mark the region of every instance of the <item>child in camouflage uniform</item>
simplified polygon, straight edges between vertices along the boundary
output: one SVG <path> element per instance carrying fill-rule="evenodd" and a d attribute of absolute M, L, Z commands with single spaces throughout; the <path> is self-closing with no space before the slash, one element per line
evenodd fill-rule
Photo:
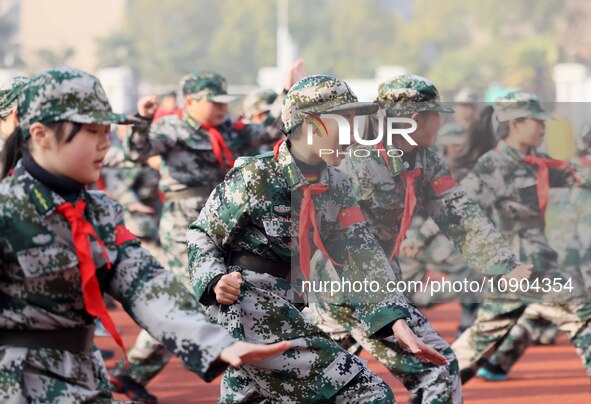
<path fill-rule="evenodd" d="M 551 159 L 535 150 L 543 140 L 545 124 L 548 115 L 543 111 L 536 96 L 521 92 L 514 92 L 496 102 L 493 107 L 499 141 L 496 148 L 482 155 L 461 183 L 470 197 L 477 201 L 485 210 L 497 218 L 499 227 L 512 246 L 519 259 L 534 264 L 533 278 L 527 283 L 533 286 L 525 291 L 521 287 L 511 296 L 488 295 L 481 305 L 475 323 L 452 345 L 459 359 L 463 382 L 468 381 L 485 361 L 485 354 L 490 353 L 492 347 L 501 343 L 513 326 L 525 312 L 525 318 L 543 317 L 567 331 L 581 358 L 587 371 L 591 375 L 591 345 L 590 307 L 578 271 L 571 271 L 566 267 L 558 268 L 556 252 L 549 245 L 544 232 L 544 216 L 548 199 L 549 186 L 572 186 L 577 179 L 567 163 Z M 495 366 L 490 372 L 499 372 L 499 367 Z M 508 344 L 513 344 L 509 337 Z"/>
<path fill-rule="evenodd" d="M 374 145 L 355 145 L 341 167 L 352 177 L 356 198 L 372 231 L 386 252 L 393 268 L 400 271 L 396 255 L 405 248 L 405 236 L 412 219 L 415 207 L 420 206 L 431 216 L 444 234 L 448 236 L 470 265 L 485 275 L 491 277 L 527 275 L 527 267 L 522 267 L 510 275 L 505 275 L 517 266 L 516 259 L 501 236 L 479 208 L 455 183 L 442 159 L 432 147 L 434 138 L 441 121 L 439 113 L 452 111 L 440 103 L 438 91 L 430 81 L 420 76 L 405 74 L 380 84 L 377 100 L 385 117 L 405 117 L 414 120 L 417 126 L 412 136 L 418 145 L 411 145 L 401 138 L 394 138 L 392 144 L 376 140 Z M 322 316 L 333 319 L 345 326 L 370 354 L 385 364 L 394 375 L 402 380 L 416 402 L 461 402 L 460 379 L 455 355 L 447 343 L 431 328 L 425 328 L 419 336 L 436 342 L 438 348 L 443 349 L 450 366 L 436 366 L 408 360 L 396 347 L 378 339 L 367 341 L 355 319 L 334 305 L 321 305 Z M 377 116 L 369 122 L 368 139 L 376 139 L 379 131 Z M 397 150 L 403 150 L 404 156 L 398 157 Z M 417 316 L 424 318 L 417 309 Z"/>
<path fill-rule="evenodd" d="M 575 271 L 581 275 L 585 286 L 586 300 L 588 300 L 591 289 L 589 266 L 591 238 L 589 234 L 591 227 L 590 190 L 584 187 L 574 187 L 553 188 L 549 190 L 548 204 L 545 217 L 545 233 L 548 240 L 557 255 L 557 261 L 561 270 Z M 509 371 L 530 346 L 534 343 L 547 343 L 555 337 L 556 331 L 556 325 L 549 321 L 543 316 L 528 308 L 523 314 L 491 358 L 478 371 L 477 375 L 490 381 L 502 381 L 507 379 Z M 585 184 L 589 182 L 591 172 L 588 158 L 591 142 L 591 126 L 587 124 L 582 127 L 576 143 L 578 155 L 571 160 L 571 164 Z"/>
<path fill-rule="evenodd" d="M 197 299 L 208 307 L 208 314 L 238 339 L 270 343 L 282 339 L 290 340 L 296 348 L 259 366 L 245 366 L 226 372 L 223 380 L 221 403 L 276 401 L 288 403 L 303 402 L 393 402 L 391 390 L 356 357 L 349 354 L 303 317 L 293 299 L 296 291 L 303 292 L 299 281 L 310 278 L 310 259 L 314 247 L 335 262 L 346 264 L 337 268 L 344 279 L 358 282 L 368 277 L 383 285 L 397 279 L 379 245 L 367 228 L 361 211 L 352 198 L 349 179 L 334 167 L 343 159 L 335 156 L 319 156 L 319 149 L 338 147 L 338 128 L 334 119 L 324 119 L 323 128 L 316 126 L 313 144 L 307 144 L 308 116 L 327 112 L 340 114 L 350 120 L 356 114 L 368 114 L 378 109 L 375 104 L 358 102 L 346 83 L 333 77 L 320 75 L 306 77 L 294 85 L 287 94 L 281 115 L 289 138 L 272 152 L 247 159 L 229 173 L 223 183 L 215 189 L 196 222 L 191 225 L 188 234 L 190 261 L 189 270 Z M 381 290 L 375 293 L 362 292 L 339 296 L 338 304 L 355 318 L 368 336 L 379 338 L 406 352 L 409 362 L 423 360 L 438 366 L 447 362 L 444 357 L 428 345 L 434 341 L 422 341 L 412 332 L 429 326 L 425 319 L 415 317 L 416 310 L 402 295 Z M 294 285 L 289 282 L 290 273 L 296 280 Z"/>
<path fill-rule="evenodd" d="M 423 209 L 419 209 L 414 216 L 405 241 L 406 246 L 399 258 L 401 270 L 405 280 L 423 280 L 428 269 L 447 274 L 447 279 L 453 281 L 482 281 L 482 276 L 465 263 L 463 258 L 450 241 Z M 458 328 L 458 335 L 462 333 L 474 320 L 481 297 L 480 293 L 467 292 L 459 293 L 451 291 L 439 291 L 429 288 L 412 294 L 412 300 L 420 306 L 426 306 L 443 302 L 458 298 L 462 307 L 462 314 Z M 450 163 L 460 150 L 466 139 L 467 129 L 454 122 L 449 122 L 441 127 L 437 134 L 436 145 L 448 166 L 453 180 L 459 182 L 464 173 L 451 167 Z M 458 100 L 464 100 L 456 95 L 454 109 L 458 104 Z"/>
<path fill-rule="evenodd" d="M 105 155 L 109 147 L 109 124 L 133 123 L 135 118 L 113 113 L 99 80 L 90 75 L 71 68 L 56 68 L 37 75 L 19 92 L 17 109 L 19 125 L 10 137 L 17 137 L 10 150 L 12 162 L 24 151 L 16 166 L 3 167 L 4 174 L 14 167 L 13 175 L 4 178 L 0 184 L 0 358 L 0 399 L 3 403 L 78 402 L 113 402 L 100 352 L 93 345 L 94 318 L 99 318 L 122 349 L 122 341 L 103 302 L 103 292 L 107 292 L 121 302 L 128 314 L 182 360 L 190 370 L 206 380 L 212 380 L 230 364 L 237 366 L 243 361 L 262 359 L 289 348 L 289 343 L 260 347 L 237 342 L 221 327 L 208 323 L 198 311 L 194 299 L 171 273 L 160 266 L 125 227 L 121 207 L 101 192 L 85 191 L 85 184 L 96 182 Z"/>
<path fill-rule="evenodd" d="M 225 78 L 218 74 L 209 72 L 195 72 L 182 79 L 180 85 L 185 104 L 179 115 L 167 115 L 151 125 L 151 119 L 156 109 L 155 97 L 146 97 L 138 103 L 139 113 L 148 125 L 136 125 L 124 145 L 131 161 L 142 162 L 154 156 L 161 156 L 160 187 L 166 198 L 160 222 L 159 233 L 166 264 L 182 281 L 188 289 L 192 289 L 187 277 L 186 227 L 196 219 L 214 187 L 222 181 L 226 173 L 234 164 L 234 159 L 248 149 L 255 148 L 264 143 L 270 143 L 282 136 L 271 121 L 268 125 L 245 124 L 240 120 L 232 120 L 227 115 L 229 102 L 236 100 L 236 96 L 227 94 L 227 84 Z M 133 383 L 133 390 L 146 396 L 145 385 L 161 371 L 171 359 L 171 354 L 145 331 L 141 331 L 130 353 L 131 367 L 125 368 L 122 361 L 109 371 L 114 387 L 121 383 L 120 376 L 129 376 L 128 381 Z M 299 65 L 292 70 L 300 69 Z"/>

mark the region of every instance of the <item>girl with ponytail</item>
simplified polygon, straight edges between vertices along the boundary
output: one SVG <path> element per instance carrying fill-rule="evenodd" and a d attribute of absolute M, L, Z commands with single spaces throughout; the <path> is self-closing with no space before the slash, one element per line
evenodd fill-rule
<path fill-rule="evenodd" d="M 49 70 L 34 77 L 19 91 L 17 111 L 18 125 L 8 140 L 0 185 L 0 374 L 0 402 L 76 402 L 113 401 L 100 353 L 93 344 L 95 318 L 99 318 L 126 356 L 122 340 L 103 302 L 103 293 L 107 292 L 120 302 L 129 315 L 202 378 L 209 381 L 224 371 L 226 367 L 263 359 L 286 350 L 291 345 L 282 342 L 264 346 L 235 341 L 222 327 L 208 323 L 198 311 L 197 302 L 172 273 L 162 268 L 123 223 L 123 208 L 100 191 L 89 191 L 84 188 L 98 179 L 103 160 L 110 146 L 110 124 L 136 123 L 134 117 L 113 113 L 100 83 L 95 77 L 75 69 L 58 68 Z"/>

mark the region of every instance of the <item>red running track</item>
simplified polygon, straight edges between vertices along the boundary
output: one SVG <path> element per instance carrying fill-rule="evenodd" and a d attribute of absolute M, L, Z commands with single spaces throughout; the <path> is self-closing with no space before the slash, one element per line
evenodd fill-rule
<path fill-rule="evenodd" d="M 574 349 L 565 336 L 560 336 L 556 345 L 547 347 L 532 347 L 510 373 L 510 378 L 507 382 L 493 383 L 474 378 L 464 388 L 464 398 L 466 403 L 476 403 L 480 404 L 497 403 L 501 400 L 506 404 L 512 403 L 527 404 L 555 403 L 564 404 L 576 404 L 591 403 L 591 384 Z M 176 358 L 148 385 L 149 391 L 157 396 L 161 404 L 194 403 L 215 403 L 218 395 L 220 378 L 211 383 L 206 383 L 184 368 L 180 361 Z M 449 303 L 425 311 L 426 315 L 447 341 L 453 341 L 460 314 L 459 304 Z M 369 361 L 370 368 L 379 374 L 394 390 L 397 402 L 404 403 L 408 401 L 408 394 L 401 384 L 378 362 L 364 352 L 360 355 Z M 119 329 L 125 344 L 129 350 L 139 329 L 126 313 L 119 309 L 111 313 Z M 122 356 L 111 338 L 96 338 L 99 348 L 114 350 L 117 359 Z M 116 362 L 109 360 L 107 366 L 111 366 Z M 121 395 L 115 395 L 119 399 L 126 399 Z"/>

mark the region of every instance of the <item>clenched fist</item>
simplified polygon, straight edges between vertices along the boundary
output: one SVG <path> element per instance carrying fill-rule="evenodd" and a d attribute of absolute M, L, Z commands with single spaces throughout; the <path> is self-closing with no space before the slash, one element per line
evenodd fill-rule
<path fill-rule="evenodd" d="M 238 272 L 234 272 L 222 276 L 217 283 L 214 288 L 214 293 L 215 293 L 217 302 L 224 305 L 230 305 L 234 303 L 238 298 L 240 294 L 240 288 L 243 281 L 241 274 Z"/>

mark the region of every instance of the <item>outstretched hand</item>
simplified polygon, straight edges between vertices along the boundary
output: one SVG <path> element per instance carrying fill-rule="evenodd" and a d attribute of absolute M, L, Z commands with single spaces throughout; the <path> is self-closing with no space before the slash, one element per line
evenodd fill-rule
<path fill-rule="evenodd" d="M 290 342 L 284 341 L 268 345 L 265 345 L 242 342 L 237 342 L 223 350 L 219 358 L 223 361 L 234 367 L 238 367 L 242 364 L 253 363 L 260 361 L 279 354 L 293 347 Z"/>
<path fill-rule="evenodd" d="M 424 343 L 421 339 L 417 337 L 407 324 L 404 319 L 399 319 L 394 324 L 392 328 L 394 333 L 394 335 L 398 342 L 405 348 L 425 362 L 437 365 L 443 365 L 447 363 L 447 359 L 430 346 Z"/>

